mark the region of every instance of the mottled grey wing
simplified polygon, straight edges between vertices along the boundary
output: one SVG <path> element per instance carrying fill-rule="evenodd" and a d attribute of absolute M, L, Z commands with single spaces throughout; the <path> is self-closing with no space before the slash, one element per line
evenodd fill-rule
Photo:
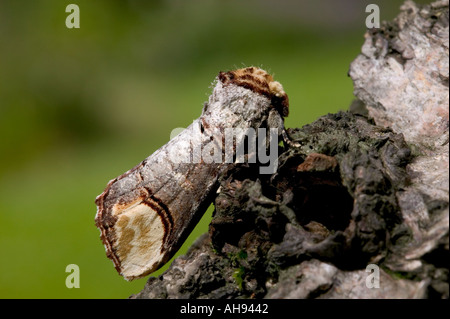
<path fill-rule="evenodd" d="M 175 254 L 206 210 L 211 202 L 211 197 L 217 184 L 217 178 L 226 165 L 219 163 L 208 164 L 204 163 L 176 163 L 184 156 L 191 153 L 189 141 L 191 137 L 193 128 L 197 123 L 195 122 L 189 127 L 137 166 L 119 177 L 109 182 L 104 192 L 96 198 L 98 209 L 95 220 L 108 256 L 113 262 L 118 272 L 126 279 L 131 280 L 145 276 L 161 267 Z"/>

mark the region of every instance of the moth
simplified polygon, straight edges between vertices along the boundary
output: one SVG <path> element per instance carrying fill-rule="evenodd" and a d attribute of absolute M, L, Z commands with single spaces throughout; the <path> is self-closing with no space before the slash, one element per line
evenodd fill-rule
<path fill-rule="evenodd" d="M 217 135 L 228 129 L 236 129 L 237 133 L 231 151 L 234 155 L 239 145 L 245 142 L 249 128 L 259 133 L 264 128 L 276 129 L 285 138 L 284 119 L 288 114 L 289 108 L 288 97 L 280 83 L 264 70 L 254 67 L 248 67 L 227 72 L 220 72 L 216 78 L 213 91 L 200 116 L 190 126 L 135 167 L 109 182 L 103 192 L 96 198 L 97 212 L 94 222 L 100 231 L 100 237 L 105 247 L 107 257 L 111 259 L 117 271 L 127 280 L 131 280 L 143 277 L 153 272 L 169 261 L 181 246 L 211 203 L 218 187 L 218 178 L 235 163 L 231 161 L 214 161 L 206 160 L 210 145 L 223 152 L 223 135 Z M 206 157 L 196 156 L 193 147 L 205 146 L 206 150 L 202 154 Z M 193 135 L 197 136 L 196 143 L 192 143 Z M 191 160 L 180 162 L 182 158 Z"/>

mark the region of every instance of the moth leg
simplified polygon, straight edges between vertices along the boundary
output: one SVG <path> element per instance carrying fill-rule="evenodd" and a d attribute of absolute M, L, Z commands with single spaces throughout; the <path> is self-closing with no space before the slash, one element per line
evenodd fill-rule
<path fill-rule="evenodd" d="M 268 116 L 267 121 L 268 127 L 271 128 L 277 128 L 278 130 L 278 135 L 281 135 L 285 144 L 292 148 L 297 148 L 301 147 L 301 144 L 296 142 L 292 141 L 287 134 L 286 130 L 284 126 L 284 121 L 280 114 L 279 114 L 277 110 L 273 109 L 271 109 Z"/>

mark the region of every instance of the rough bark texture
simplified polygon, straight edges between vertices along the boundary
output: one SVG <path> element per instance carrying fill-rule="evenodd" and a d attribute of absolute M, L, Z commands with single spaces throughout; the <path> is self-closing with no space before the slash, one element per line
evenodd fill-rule
<path fill-rule="evenodd" d="M 402 6 L 400 15 L 393 21 L 367 32 L 362 52 L 350 66 L 350 75 L 354 82 L 356 101 L 351 107 L 352 111 L 326 115 L 300 129 L 288 129 L 289 136 L 302 146 L 282 149 L 277 172 L 273 175 L 259 175 L 257 166 L 244 165 L 229 170 L 221 179 L 221 188 L 215 200 L 215 209 L 209 232 L 198 239 L 185 256 L 177 258 L 162 276 L 150 278 L 142 291 L 132 298 L 448 298 L 449 246 L 448 95 L 448 1 L 441 1 L 420 7 L 409 1 Z M 377 264 L 380 269 L 380 288 L 367 288 L 367 264 Z"/>

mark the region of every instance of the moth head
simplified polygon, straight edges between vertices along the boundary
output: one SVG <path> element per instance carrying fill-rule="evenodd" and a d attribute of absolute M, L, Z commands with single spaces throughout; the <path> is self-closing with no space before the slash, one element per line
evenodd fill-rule
<path fill-rule="evenodd" d="M 240 69 L 232 71 L 224 72 L 220 72 L 218 78 L 224 85 L 233 84 L 249 89 L 256 93 L 264 95 L 271 100 L 271 104 L 279 113 L 283 117 L 287 117 L 289 113 L 289 102 L 288 97 L 281 84 L 273 79 L 272 75 L 261 69 L 256 67 L 249 67 Z"/>

